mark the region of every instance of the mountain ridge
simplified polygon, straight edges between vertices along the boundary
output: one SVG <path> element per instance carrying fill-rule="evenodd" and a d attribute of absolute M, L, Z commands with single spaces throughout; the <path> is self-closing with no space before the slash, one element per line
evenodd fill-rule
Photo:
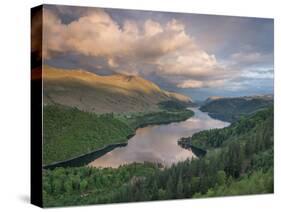
<path fill-rule="evenodd" d="M 158 110 L 157 104 L 162 101 L 174 100 L 184 102 L 188 104 L 192 104 L 192 99 L 189 97 L 182 94 L 162 90 L 159 86 L 154 83 L 139 76 L 118 74 L 103 76 L 90 72 L 72 69 L 73 70 L 60 69 L 45 65 L 43 69 L 44 104 L 59 104 L 74 107 L 84 111 L 101 113 L 112 112 L 131 112 L 152 110 Z"/>

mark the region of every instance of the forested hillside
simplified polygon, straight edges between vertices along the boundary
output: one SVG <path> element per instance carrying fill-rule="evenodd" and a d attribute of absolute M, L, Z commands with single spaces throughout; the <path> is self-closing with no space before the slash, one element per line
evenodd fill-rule
<path fill-rule="evenodd" d="M 116 143 L 126 142 L 128 136 L 134 133 L 134 130 L 125 123 L 113 117 L 113 114 L 107 114 L 99 115 L 92 113 L 83 112 L 75 108 L 66 107 L 64 106 L 54 105 L 52 106 L 44 106 L 44 123 L 43 158 L 43 164 L 47 165 L 48 164 L 72 158 L 106 146 L 106 145 Z"/>
<path fill-rule="evenodd" d="M 232 122 L 233 122 L 241 118 L 241 116 L 245 116 L 253 113 L 261 109 L 263 109 L 273 104 L 273 96 L 271 95 L 265 95 L 261 96 L 238 97 L 230 98 L 222 98 L 224 97 L 209 98 L 204 102 L 206 103 L 202 105 L 200 109 L 201 111 L 208 112 L 211 117 L 220 119 L 225 121 Z"/>
<path fill-rule="evenodd" d="M 190 118 L 193 114 L 193 112 L 185 109 L 176 111 L 169 111 L 165 110 L 154 112 L 144 112 L 120 114 L 109 113 L 107 114 L 98 114 L 81 111 L 77 109 L 60 105 L 49 105 L 44 107 L 43 119 L 44 129 L 43 164 L 45 165 L 79 156 L 105 147 L 110 144 L 121 143 L 126 143 L 130 136 L 134 135 L 136 128 L 154 124 L 166 124 L 172 122 L 182 121 Z"/>
<path fill-rule="evenodd" d="M 139 201 L 212 196 L 220 196 L 250 194 L 273 193 L 273 107 L 270 108 L 260 111 L 250 117 L 243 119 L 224 129 L 204 131 L 194 135 L 192 141 L 194 145 L 197 145 L 207 150 L 206 156 L 200 159 L 194 159 L 190 161 L 181 162 L 168 168 L 162 169 L 160 165 L 148 164 L 134 164 L 122 166 L 117 169 L 109 168 L 102 169 L 86 167 L 74 168 L 58 168 L 52 171 L 46 170 L 43 177 L 44 201 L 44 206 L 51 206 L 74 205 L 89 203 L 105 203 L 116 202 Z"/>
<path fill-rule="evenodd" d="M 254 145 L 254 141 L 258 141 L 262 143 L 256 145 L 267 145 L 268 142 L 270 146 L 273 140 L 269 140 L 255 139 L 254 137 L 258 138 L 267 137 L 273 134 L 273 107 L 262 110 L 258 112 L 247 117 L 242 117 L 236 122 L 232 123 L 229 127 L 221 129 L 215 129 L 207 130 L 200 132 L 194 134 L 191 139 L 191 144 L 197 147 L 202 148 L 207 150 L 224 146 L 228 145 L 232 142 L 235 142 L 237 139 L 242 140 L 249 139 L 253 139 L 253 142 L 249 142 L 248 145 Z"/>

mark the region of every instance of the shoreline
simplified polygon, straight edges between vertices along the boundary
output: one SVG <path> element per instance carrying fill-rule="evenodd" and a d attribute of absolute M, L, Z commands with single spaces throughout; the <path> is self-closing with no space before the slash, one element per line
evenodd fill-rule
<path fill-rule="evenodd" d="M 194 112 L 191 116 L 183 120 L 173 121 L 165 121 L 158 123 L 154 123 L 150 124 L 150 123 L 145 124 L 141 124 L 133 130 L 135 132 L 127 136 L 127 140 L 124 142 L 109 144 L 103 147 L 93 151 L 73 157 L 69 159 L 61 161 L 50 163 L 52 164 L 44 165 L 42 163 L 42 169 L 52 169 L 50 170 L 60 167 L 77 167 L 85 165 L 92 161 L 93 161 L 107 153 L 118 147 L 123 147 L 127 145 L 130 138 L 131 138 L 136 135 L 136 131 L 139 129 L 144 128 L 148 126 L 164 125 L 168 125 L 168 124 L 181 122 L 185 121 L 194 116 Z"/>
<path fill-rule="evenodd" d="M 82 163 L 84 162 L 80 162 L 77 160 L 83 160 L 83 158 L 91 156 L 95 157 L 96 155 L 93 154 L 103 153 L 105 153 L 104 154 L 108 152 L 107 150 L 110 149 L 114 149 L 118 147 L 122 147 L 127 145 L 129 143 L 127 142 L 120 142 L 122 143 L 109 144 L 104 147 L 101 148 L 88 153 L 83 154 L 66 160 L 56 162 L 46 165 L 42 165 L 42 168 L 45 169 L 53 169 L 59 167 L 66 167 L 67 164 L 69 165 L 67 167 L 79 167 L 71 164 Z M 101 156 L 103 155 L 103 154 L 99 156 L 96 159 Z"/>
<path fill-rule="evenodd" d="M 192 137 L 186 137 L 188 138 L 183 137 L 181 138 L 177 141 L 178 145 L 185 149 L 191 149 L 191 151 L 197 156 L 195 157 L 201 158 L 205 156 L 207 154 L 208 150 L 198 147 L 190 143 L 190 141 L 186 141 Z M 185 141 L 182 139 L 186 139 Z"/>

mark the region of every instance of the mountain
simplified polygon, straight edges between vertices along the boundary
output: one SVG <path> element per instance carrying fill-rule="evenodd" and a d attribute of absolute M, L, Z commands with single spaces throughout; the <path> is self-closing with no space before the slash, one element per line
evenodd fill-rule
<path fill-rule="evenodd" d="M 158 103 L 171 100 L 183 102 L 190 105 L 192 102 L 191 98 L 184 95 L 163 90 L 152 82 L 138 76 L 118 74 L 106 76 L 102 76 L 82 70 L 72 70 L 60 69 L 44 65 L 43 70 L 44 105 L 55 104 L 59 104 L 74 107 L 84 111 L 101 113 L 112 112 L 131 112 L 152 110 L 158 110 Z"/>
<path fill-rule="evenodd" d="M 211 96 L 209 97 L 205 100 L 203 104 L 206 104 L 214 100 L 222 99 L 224 97 L 218 96 Z"/>
<path fill-rule="evenodd" d="M 200 110 L 204 112 L 208 112 L 211 117 L 220 119 L 226 121 L 233 122 L 237 120 L 242 116 L 248 115 L 253 113 L 268 106 L 273 104 L 273 95 L 259 95 L 255 96 L 233 97 L 232 98 L 228 97 L 209 97 L 200 108 Z"/>

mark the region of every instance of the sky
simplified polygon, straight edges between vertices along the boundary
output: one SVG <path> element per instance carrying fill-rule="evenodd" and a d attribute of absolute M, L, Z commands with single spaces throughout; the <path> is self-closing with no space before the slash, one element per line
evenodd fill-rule
<path fill-rule="evenodd" d="M 267 94 L 273 94 L 274 60 L 274 26 L 273 19 L 193 14 L 130 10 L 45 5 L 43 15 L 43 53 L 44 63 L 57 67 L 71 69 L 82 69 L 102 75 L 108 75 L 118 73 L 133 75 L 138 75 L 152 81 L 166 90 L 179 92 L 190 96 L 195 100 L 203 100 L 210 96 L 241 96 Z"/>

